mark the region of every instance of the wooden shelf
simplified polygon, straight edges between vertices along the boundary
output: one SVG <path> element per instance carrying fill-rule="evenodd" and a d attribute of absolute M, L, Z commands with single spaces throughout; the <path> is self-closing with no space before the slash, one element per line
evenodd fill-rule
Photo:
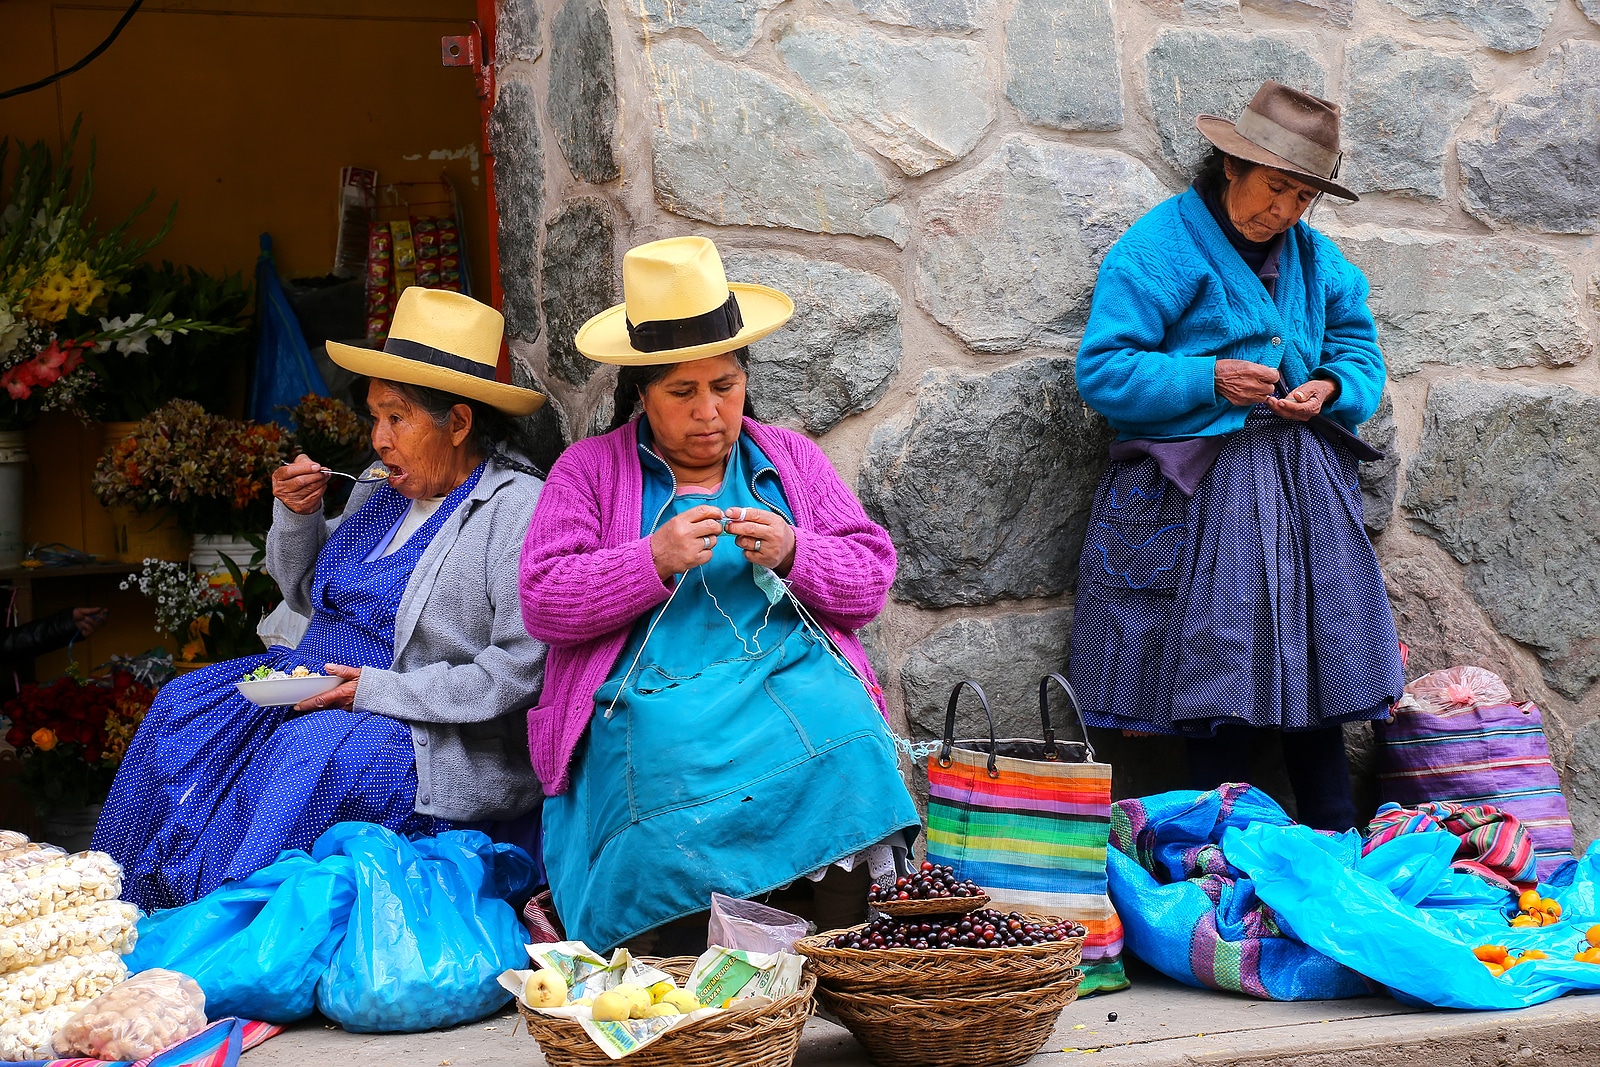
<path fill-rule="evenodd" d="M 92 563 L 33 566 L 17 566 L 0 569 L 0 583 L 30 582 L 50 578 L 69 578 L 109 574 L 123 574 L 137 572 L 140 564 L 98 559 Z"/>

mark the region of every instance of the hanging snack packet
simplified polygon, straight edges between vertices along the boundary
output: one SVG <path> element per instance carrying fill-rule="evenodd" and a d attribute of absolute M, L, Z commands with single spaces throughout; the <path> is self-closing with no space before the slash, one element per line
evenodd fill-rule
<path fill-rule="evenodd" d="M 411 219 L 411 223 L 416 254 L 416 276 L 418 285 L 437 289 L 440 281 L 440 260 L 437 219 L 424 216 Z"/>
<path fill-rule="evenodd" d="M 389 224 L 393 242 L 394 290 L 396 294 L 403 293 L 405 289 L 417 284 L 416 269 L 416 253 L 410 220 L 395 220 Z"/>
<path fill-rule="evenodd" d="M 370 228 L 366 284 L 366 334 L 368 342 L 377 343 L 386 339 L 393 306 L 393 288 L 392 237 L 388 223 L 373 223 Z"/>

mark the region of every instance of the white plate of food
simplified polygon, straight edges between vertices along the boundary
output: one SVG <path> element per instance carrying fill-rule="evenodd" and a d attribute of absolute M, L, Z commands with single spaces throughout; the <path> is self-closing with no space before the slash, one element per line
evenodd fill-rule
<path fill-rule="evenodd" d="M 307 668 L 298 667 L 291 673 L 260 668 L 251 672 L 236 684 L 237 690 L 248 700 L 261 707 L 291 706 L 336 688 L 343 680 L 335 676 L 311 672 Z"/>

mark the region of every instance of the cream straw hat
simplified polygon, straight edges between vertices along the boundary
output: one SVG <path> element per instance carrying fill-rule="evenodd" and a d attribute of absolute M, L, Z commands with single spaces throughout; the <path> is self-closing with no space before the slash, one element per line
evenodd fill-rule
<path fill-rule="evenodd" d="M 750 283 L 728 283 L 716 246 L 708 238 L 694 236 L 665 239 L 638 246 L 625 253 L 623 264 L 623 302 L 593 317 L 576 333 L 575 346 L 591 360 L 617 365 L 652 365 L 696 360 L 733 351 L 774 332 L 794 314 L 794 301 L 778 290 Z"/>
<path fill-rule="evenodd" d="M 510 416 L 526 416 L 542 406 L 546 398 L 536 391 L 501 383 L 495 377 L 503 336 L 504 318 L 498 311 L 463 294 L 414 286 L 405 289 L 397 302 L 388 337 L 381 352 L 331 341 L 326 345 L 330 358 L 338 365 L 357 374 L 431 388 L 483 402 Z"/>

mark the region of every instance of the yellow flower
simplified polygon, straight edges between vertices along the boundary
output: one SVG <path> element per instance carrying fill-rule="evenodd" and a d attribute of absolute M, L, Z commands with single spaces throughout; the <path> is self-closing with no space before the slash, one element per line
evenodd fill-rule
<path fill-rule="evenodd" d="M 71 307 L 80 314 L 87 314 L 92 306 L 98 301 L 104 290 L 105 282 L 95 277 L 87 262 L 80 262 L 74 267 L 70 276 L 71 292 Z"/>
<path fill-rule="evenodd" d="M 58 270 L 42 277 L 32 288 L 24 299 L 22 309 L 25 315 L 41 322 L 58 322 L 64 319 L 70 308 L 73 294 L 70 279 Z"/>
<path fill-rule="evenodd" d="M 47 728 L 40 728 L 31 735 L 31 739 L 34 745 L 43 751 L 51 751 L 57 746 L 57 736 L 53 731 Z"/>

